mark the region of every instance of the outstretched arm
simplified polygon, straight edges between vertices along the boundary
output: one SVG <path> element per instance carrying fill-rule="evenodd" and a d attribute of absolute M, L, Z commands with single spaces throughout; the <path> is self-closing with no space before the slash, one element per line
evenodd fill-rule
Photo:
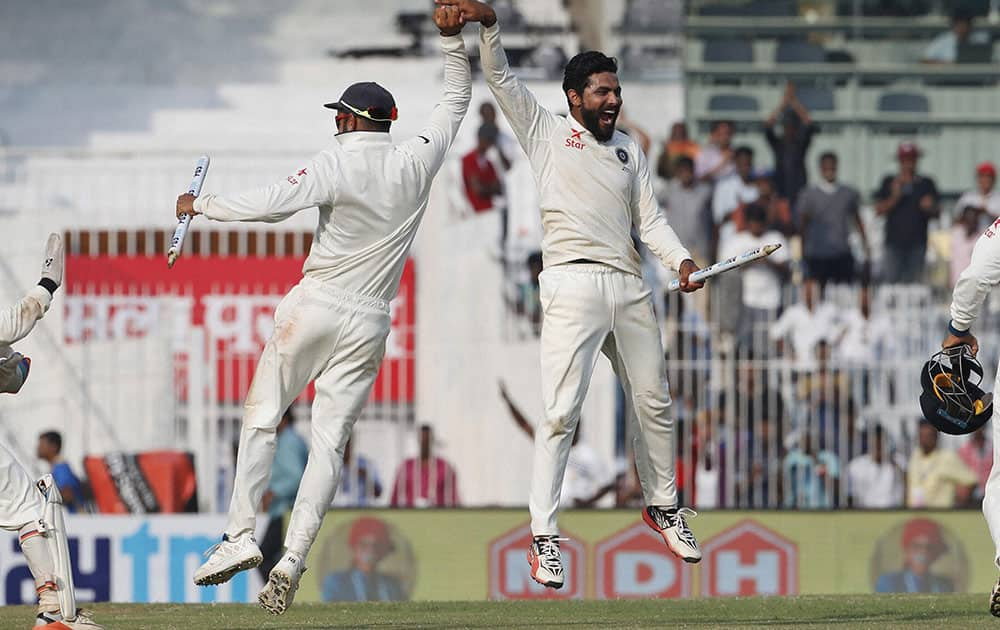
<path fill-rule="evenodd" d="M 298 169 L 284 179 L 267 187 L 232 195 L 203 194 L 199 197 L 189 194 L 183 194 L 177 198 L 176 213 L 178 218 L 185 214 L 193 216 L 200 214 L 217 221 L 252 221 L 272 223 L 281 221 L 301 210 L 328 203 L 333 197 L 328 182 L 334 181 L 327 162 L 320 154 L 303 168 Z"/>
<path fill-rule="evenodd" d="M 534 438 L 534 427 L 529 423 L 520 410 L 513 402 L 506 390 L 505 384 L 501 381 L 499 384 L 499 390 L 502 398 L 507 406 L 510 413 L 515 422 L 521 430 L 527 434 L 530 438 Z"/>
<path fill-rule="evenodd" d="M 541 107 L 533 95 L 511 71 L 500 38 L 496 12 L 487 4 L 473 0 L 435 0 L 439 5 L 457 7 L 464 22 L 480 22 L 480 58 L 483 74 L 488 86 L 523 148 L 528 151 L 534 139 L 546 139 L 556 121 L 556 117 L 552 113 Z"/>
<path fill-rule="evenodd" d="M 433 111 L 427 123 L 418 136 L 405 143 L 425 165 L 431 174 L 436 173 L 441 166 L 467 112 L 471 97 L 471 69 L 461 32 L 463 24 L 459 10 L 449 6 L 438 6 L 434 12 L 433 19 L 440 32 L 440 44 L 444 57 L 444 95 Z"/>
<path fill-rule="evenodd" d="M 0 345 L 9 346 L 28 335 L 36 324 L 37 320 L 41 319 L 49 307 L 55 290 L 61 285 L 63 278 L 64 255 L 62 241 L 58 234 L 49 234 L 46 246 L 41 275 L 38 285 L 29 290 L 27 294 L 12 306 L 0 312 Z"/>

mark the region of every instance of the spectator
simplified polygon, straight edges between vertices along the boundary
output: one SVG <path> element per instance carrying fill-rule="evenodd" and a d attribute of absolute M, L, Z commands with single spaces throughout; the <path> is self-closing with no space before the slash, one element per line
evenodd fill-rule
<path fill-rule="evenodd" d="M 260 543 L 260 548 L 264 558 L 258 570 L 262 578 L 266 580 L 271 570 L 282 557 L 284 517 L 293 505 L 308 460 L 309 448 L 303 439 L 293 427 L 294 417 L 290 407 L 284 413 L 277 427 L 277 441 L 269 484 L 262 500 L 269 519 L 266 529 Z"/>
<path fill-rule="evenodd" d="M 383 494 L 383 485 L 375 464 L 363 455 L 353 456 L 353 437 L 345 445 L 340 486 L 334 498 L 333 505 L 339 507 L 368 507 Z"/>
<path fill-rule="evenodd" d="M 898 464 L 894 461 L 886 444 L 884 428 L 877 424 L 872 431 L 868 452 L 851 460 L 847 468 L 848 495 L 851 507 L 873 509 L 897 508 L 903 506 L 904 486 L 904 473 Z"/>
<path fill-rule="evenodd" d="M 669 224 L 692 255 L 693 259 L 700 264 L 705 264 L 709 254 L 709 237 L 711 226 L 709 202 L 712 195 L 711 187 L 695 178 L 694 171 L 694 161 L 690 157 L 682 155 L 676 158 L 673 168 L 673 177 L 658 189 L 660 205 L 664 210 Z"/>
<path fill-rule="evenodd" d="M 742 281 L 742 310 L 739 333 L 741 343 L 753 344 L 754 334 L 758 329 L 766 326 L 777 315 L 781 305 L 782 286 L 790 274 L 788 243 L 780 232 L 767 229 L 767 213 L 763 206 L 752 203 L 746 207 L 744 214 L 747 230 L 734 233 L 720 248 L 719 259 L 726 259 L 767 244 L 778 244 L 782 247 L 772 254 L 742 269 L 740 274 Z"/>
<path fill-rule="evenodd" d="M 797 98 L 794 83 L 787 82 L 782 100 L 765 122 L 765 136 L 773 153 L 776 177 L 776 189 L 779 196 L 785 199 L 795 200 L 808 181 L 805 162 L 807 152 L 816 129 L 809 112 Z M 780 116 L 782 125 L 782 136 L 775 134 L 775 125 Z"/>
<path fill-rule="evenodd" d="M 758 190 L 758 197 L 755 203 L 766 209 L 767 229 L 775 230 L 787 236 L 795 235 L 796 231 L 791 214 L 790 205 L 787 199 L 779 196 L 775 190 L 773 171 L 763 171 L 755 177 L 755 185 Z M 738 223 L 737 229 L 744 229 Z"/>
<path fill-rule="evenodd" d="M 850 448 L 849 440 L 842 429 L 850 427 L 856 410 L 854 401 L 851 397 L 850 382 L 847 374 L 837 366 L 831 364 L 831 345 L 825 338 L 821 338 L 814 344 L 814 362 L 811 370 L 805 373 L 798 383 L 797 397 L 803 417 L 801 422 L 812 429 L 815 448 L 831 450 L 839 455 L 846 455 Z"/>
<path fill-rule="evenodd" d="M 820 156 L 819 163 L 821 178 L 817 183 L 804 189 L 797 198 L 795 212 L 802 238 L 802 250 L 806 274 L 824 286 L 829 282 L 851 283 L 857 279 L 855 262 L 849 243 L 850 226 L 853 221 L 863 244 L 866 257 L 870 257 L 868 240 L 860 214 L 860 196 L 857 190 L 837 181 L 838 159 L 835 153 L 825 152 Z"/>
<path fill-rule="evenodd" d="M 829 509 L 834 507 L 839 490 L 839 465 L 837 456 L 828 450 L 820 450 L 813 430 L 804 427 L 800 434 L 800 443 L 785 456 L 783 468 L 784 507 L 802 509 Z"/>
<path fill-rule="evenodd" d="M 756 201 L 759 195 L 759 191 L 753 180 L 753 151 L 750 147 L 742 146 L 735 150 L 733 161 L 736 171 L 718 182 L 713 193 L 712 208 L 713 230 L 718 249 L 722 248 L 724 243 L 736 230 L 734 219 L 734 214 L 740 205 Z"/>
<path fill-rule="evenodd" d="M 840 330 L 834 350 L 834 357 L 844 366 L 854 368 L 867 368 L 875 366 L 881 360 L 891 356 L 893 348 L 892 342 L 895 336 L 892 324 L 886 314 L 873 314 L 871 302 L 871 289 L 869 285 L 862 285 L 860 289 L 857 309 L 844 312 L 840 317 Z"/>
<path fill-rule="evenodd" d="M 695 160 L 695 173 L 697 178 L 702 181 L 713 184 L 734 173 L 733 160 L 734 156 L 731 146 L 733 131 L 733 123 L 729 121 L 714 121 L 710 127 L 710 134 L 708 142 L 702 146 Z"/>
<path fill-rule="evenodd" d="M 797 361 L 799 370 L 809 370 L 815 363 L 815 346 L 820 340 L 827 339 L 836 325 L 839 316 L 837 308 L 831 304 L 819 300 L 818 294 L 820 290 L 815 279 L 806 278 L 801 287 L 801 301 L 793 304 L 784 310 L 781 316 L 772 326 L 770 332 L 771 339 L 777 343 L 779 353 L 784 353 L 786 336 L 791 343 L 790 354 Z"/>
<path fill-rule="evenodd" d="M 693 173 L 693 164 L 700 151 L 699 145 L 689 137 L 686 124 L 682 121 L 677 121 L 671 126 L 670 135 L 664 144 L 657 162 L 657 174 L 664 179 L 670 179 L 676 176 L 675 170 L 678 160 L 683 157 L 691 160 Z"/>
<path fill-rule="evenodd" d="M 922 281 L 925 265 L 929 220 L 939 214 L 939 197 L 934 179 L 917 174 L 917 161 L 921 154 L 917 146 L 910 142 L 902 142 L 897 151 L 900 172 L 896 175 L 886 175 L 876 195 L 876 212 L 886 218 L 884 237 L 883 272 L 884 280 L 889 283 L 918 283 Z"/>
<path fill-rule="evenodd" d="M 494 208 L 494 198 L 503 194 L 503 187 L 497 171 L 487 154 L 490 150 L 496 146 L 498 131 L 496 126 L 485 124 L 479 128 L 477 138 L 477 147 L 462 157 L 462 175 L 467 199 L 474 212 L 478 213 L 490 211 Z"/>
<path fill-rule="evenodd" d="M 574 433 L 565 476 L 564 476 L 560 501 L 563 507 L 586 508 L 594 507 L 603 497 L 616 490 L 617 486 L 616 480 L 596 450 L 588 444 L 580 442 L 582 421 Z M 525 434 L 534 439 L 534 428 L 514 403 L 506 390 L 504 383 L 499 382 L 499 392 L 515 423 Z"/>
<path fill-rule="evenodd" d="M 62 441 L 61 433 L 53 430 L 40 434 L 37 446 L 37 457 L 47 462 L 51 468 L 51 473 L 61 494 L 65 508 L 72 513 L 83 511 L 86 506 L 86 499 L 82 483 L 72 470 L 70 466 L 61 455 Z"/>
<path fill-rule="evenodd" d="M 972 14 L 965 9 L 958 9 L 952 14 L 951 29 L 938 35 L 928 46 L 924 52 L 922 62 L 931 64 L 954 63 L 958 61 L 960 47 L 969 44 L 987 45 L 991 43 L 989 33 L 982 31 L 972 31 Z"/>
<path fill-rule="evenodd" d="M 351 550 L 351 565 L 347 569 L 331 573 L 324 577 L 322 584 L 322 597 L 324 601 L 402 601 L 408 599 L 398 577 L 378 569 L 378 565 L 395 551 L 388 526 L 380 519 L 365 516 L 357 519 L 351 526 L 348 536 L 348 545 Z"/>
<path fill-rule="evenodd" d="M 982 234 L 981 219 L 985 214 L 985 209 L 967 204 L 962 210 L 951 229 L 950 240 L 951 257 L 949 263 L 949 270 L 950 286 L 954 287 L 960 275 L 970 263 L 974 246 Z"/>
<path fill-rule="evenodd" d="M 995 189 L 996 177 L 996 167 L 990 162 L 986 161 L 979 164 L 976 169 L 976 190 L 964 192 L 956 203 L 955 210 L 956 215 L 960 214 L 966 207 L 973 207 L 985 209 L 984 219 L 983 223 L 990 223 L 1000 216 L 1000 193 Z M 981 224 L 984 230 L 987 225 Z"/>
<path fill-rule="evenodd" d="M 487 100 L 481 104 L 479 109 L 481 120 L 481 126 L 497 128 L 496 140 L 494 144 L 495 149 L 488 154 L 496 167 L 503 172 L 510 170 L 513 158 L 518 155 L 519 148 L 514 138 L 500 130 L 494 105 Z"/>
<path fill-rule="evenodd" d="M 877 593 L 935 593 L 954 592 L 954 583 L 950 577 L 931 573 L 931 568 L 948 550 L 943 538 L 940 525 L 933 521 L 921 518 L 908 521 L 904 526 L 901 538 L 904 565 L 901 571 L 882 574 L 878 577 L 875 589 Z"/>
<path fill-rule="evenodd" d="M 782 501 L 782 475 L 781 462 L 784 455 L 784 437 L 789 421 L 783 399 L 778 391 L 769 385 L 766 371 L 755 364 L 752 353 L 740 355 L 737 369 L 738 387 L 731 407 L 727 408 L 725 396 L 719 402 L 719 408 L 725 415 L 717 430 L 724 433 L 723 427 L 736 426 L 741 434 L 739 441 L 741 447 L 736 453 L 736 468 L 741 471 L 748 470 L 748 476 L 739 475 L 737 479 L 739 493 L 735 507 L 763 508 L 780 506 Z"/>
<path fill-rule="evenodd" d="M 978 481 L 975 473 L 952 450 L 939 448 L 937 431 L 926 419 L 921 419 L 918 430 L 918 448 L 914 449 L 908 467 L 908 508 L 928 508 L 947 509 L 967 505 L 973 490 Z"/>
<path fill-rule="evenodd" d="M 541 251 L 533 251 L 527 257 L 525 262 L 527 271 L 526 277 L 517 284 L 517 290 L 514 307 L 516 313 L 526 318 L 530 324 L 532 332 L 536 337 L 540 335 L 542 311 L 540 300 L 540 290 L 539 277 L 543 267 L 543 259 Z"/>
<path fill-rule="evenodd" d="M 434 436 L 432 427 L 425 424 L 419 428 L 419 454 L 417 458 L 408 458 L 402 463 L 397 471 L 391 501 L 391 507 L 457 507 L 459 503 L 457 476 L 453 468 L 445 459 L 433 455 Z"/>
<path fill-rule="evenodd" d="M 993 446 L 987 441 L 986 432 L 986 424 L 970 435 L 969 439 L 958 450 L 959 457 L 973 472 L 978 478 L 978 483 L 973 494 L 973 499 L 978 503 L 982 501 L 984 495 L 986 483 L 990 475 L 993 462 Z"/>

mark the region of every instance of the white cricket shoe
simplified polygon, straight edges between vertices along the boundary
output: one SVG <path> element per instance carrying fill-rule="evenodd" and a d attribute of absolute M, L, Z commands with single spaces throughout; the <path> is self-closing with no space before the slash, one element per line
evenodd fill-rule
<path fill-rule="evenodd" d="M 663 508 L 649 505 L 643 512 L 643 519 L 649 527 L 661 534 L 669 550 L 684 561 L 690 563 L 698 563 L 702 557 L 702 553 L 694 536 L 687 524 L 685 518 L 698 516 L 696 512 L 688 508 Z"/>
<path fill-rule="evenodd" d="M 258 595 L 258 599 L 260 606 L 270 613 L 276 615 L 283 614 L 292 603 L 302 575 L 306 570 L 303 561 L 297 554 L 287 552 L 269 573 L 268 582 Z"/>
<path fill-rule="evenodd" d="M 90 615 L 89 611 L 82 609 L 78 609 L 76 616 L 73 620 L 64 620 L 62 616 L 59 612 L 42 612 L 37 614 L 34 626 L 36 628 L 45 628 L 51 630 L 104 630 L 104 627 L 94 622 Z"/>
<path fill-rule="evenodd" d="M 534 536 L 528 551 L 527 559 L 531 567 L 531 577 L 537 582 L 549 588 L 558 589 L 564 585 L 564 573 L 559 542 L 568 539 L 550 535 Z"/>
<path fill-rule="evenodd" d="M 257 567 L 261 564 L 263 557 L 252 532 L 248 530 L 231 539 L 228 534 L 224 534 L 221 542 L 211 547 L 205 552 L 206 560 L 194 573 L 194 581 L 196 585 L 202 586 L 223 584 L 228 581 L 239 572 Z"/>
<path fill-rule="evenodd" d="M 1000 580 L 993 588 L 990 601 L 990 611 L 993 616 L 1000 617 Z"/>

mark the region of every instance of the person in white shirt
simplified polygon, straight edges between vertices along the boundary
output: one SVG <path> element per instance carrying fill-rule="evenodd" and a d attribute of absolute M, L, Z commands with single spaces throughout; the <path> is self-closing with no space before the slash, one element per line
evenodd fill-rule
<path fill-rule="evenodd" d="M 832 304 L 820 301 L 818 285 L 815 280 L 807 278 L 803 282 L 801 289 L 801 301 L 788 306 L 771 328 L 770 333 L 771 339 L 779 344 L 779 352 L 783 351 L 786 338 L 792 343 L 790 349 L 798 370 L 807 371 L 815 367 L 815 346 L 821 340 L 829 340 L 839 319 L 838 309 Z"/>
<path fill-rule="evenodd" d="M 743 146 L 736 149 L 734 158 L 735 172 L 718 182 L 713 193 L 712 206 L 713 232 L 716 238 L 717 247 L 720 252 L 725 247 L 725 243 L 736 231 L 733 214 L 741 204 L 747 204 L 756 201 L 759 196 L 759 189 L 753 180 L 753 152 L 751 148 Z"/>
<path fill-rule="evenodd" d="M 734 153 L 731 144 L 733 132 L 733 122 L 721 120 L 711 123 L 709 140 L 702 146 L 695 159 L 695 175 L 701 181 L 709 184 L 713 184 L 729 176 L 735 172 L 733 161 Z"/>
<path fill-rule="evenodd" d="M 881 425 L 876 425 L 871 432 L 871 441 L 868 453 L 859 456 L 850 461 L 847 467 L 848 495 L 851 507 L 873 509 L 899 508 L 903 505 L 904 493 L 904 474 L 900 465 L 894 461 L 886 447 L 885 430 Z"/>
<path fill-rule="evenodd" d="M 304 568 L 303 564 L 337 488 L 343 460 L 343 450 L 379 371 L 390 326 L 389 303 L 396 295 L 407 254 L 427 206 L 431 182 L 441 166 L 466 113 L 471 96 L 471 71 L 461 33 L 462 23 L 457 9 L 438 7 L 434 13 L 444 59 L 444 95 L 418 136 L 394 145 L 388 131 L 398 114 L 392 94 L 374 82 L 350 85 L 339 101 L 325 105 L 337 111 L 335 141 L 305 166 L 270 187 L 235 195 L 181 195 L 177 203 L 177 216 L 202 214 L 211 220 L 277 222 L 307 208 L 319 206 L 319 222 L 301 280 L 275 309 L 275 329 L 264 349 L 247 396 L 228 525 L 222 539 L 194 575 L 196 585 L 223 584 L 240 571 L 258 566 L 262 559 L 254 537 L 256 511 L 267 484 L 275 449 L 275 429 L 283 412 L 311 381 L 315 381 L 311 449 L 285 537 L 286 553 L 276 565 L 258 599 L 267 611 L 280 615 L 291 603 Z"/>
<path fill-rule="evenodd" d="M 767 210 L 762 206 L 752 203 L 743 211 L 747 229 L 733 234 L 723 245 L 719 253 L 719 259 L 724 260 L 765 245 L 776 244 L 782 246 L 771 255 L 751 264 L 741 271 L 743 311 L 740 318 L 740 342 L 749 346 L 753 345 L 754 334 L 775 316 L 781 306 L 782 288 L 785 280 L 790 273 L 788 247 L 785 237 L 776 230 L 767 230 Z M 767 332 L 762 337 L 765 341 Z"/>
<path fill-rule="evenodd" d="M 931 64 L 956 63 L 958 59 L 960 45 L 971 44 L 985 45 L 990 43 L 990 34 L 984 31 L 972 31 L 972 14 L 964 9 L 959 9 L 952 14 L 951 29 L 935 37 L 925 50 L 922 61 Z"/>
<path fill-rule="evenodd" d="M 635 410 L 641 444 L 637 446 L 637 461 L 647 506 L 642 518 L 662 536 L 670 551 L 693 563 L 702 555 L 677 503 L 674 467 L 674 418 L 666 375 L 664 353 L 649 291 L 641 279 L 640 256 L 632 242 L 632 228 L 663 264 L 679 273 L 681 289 L 690 292 L 702 287 L 688 278 L 698 267 L 666 221 L 656 200 L 646 158 L 634 140 L 615 128 L 622 101 L 616 61 L 594 50 L 574 56 L 565 67 L 563 85 L 570 113 L 560 117 L 543 108 L 525 85 L 512 74 L 500 38 L 495 11 L 487 4 L 473 0 L 438 0 L 439 4 L 459 7 L 464 20 L 480 22 L 480 57 L 484 79 L 526 153 L 538 184 L 544 236 L 542 246 L 544 269 L 539 278 L 543 315 L 541 337 L 542 386 L 546 418 L 536 429 L 535 452 L 529 503 L 533 541 L 529 551 L 532 578 L 553 589 L 564 586 L 557 518 L 561 487 L 572 440 L 596 361 L 602 352 L 610 359 Z"/>
<path fill-rule="evenodd" d="M 841 313 L 839 325 L 840 335 L 834 347 L 834 355 L 840 364 L 846 367 L 872 367 L 882 360 L 891 357 L 894 348 L 892 323 L 886 315 L 872 312 L 871 288 L 864 284 L 859 291 L 858 308 Z"/>
<path fill-rule="evenodd" d="M 1000 216 L 1000 192 L 995 189 L 996 177 L 996 168 L 993 163 L 986 161 L 976 165 L 976 189 L 963 193 L 956 203 L 954 212 L 956 216 L 960 216 L 963 211 L 969 207 L 979 208 L 985 210 L 985 214 L 981 215 L 981 226 L 984 230 L 986 225 Z"/>
<path fill-rule="evenodd" d="M 970 264 L 962 273 L 954 288 L 950 310 L 951 320 L 948 326 L 948 333 L 941 346 L 945 348 L 967 345 L 974 356 L 978 353 L 979 345 L 977 338 L 971 333 L 971 328 L 979 316 L 984 301 L 994 287 L 1000 283 L 1000 232 L 995 225 L 985 231 L 974 247 Z M 996 548 L 994 563 L 1000 570 L 1000 448 L 994 448 L 992 469 L 986 485 L 982 509 Z M 994 405 L 991 419 L 993 444 L 1000 444 L 1000 406 Z M 1000 618 L 1000 580 L 991 592 L 990 612 Z M 1000 392 L 1000 366 L 998 366 L 993 392 Z"/>

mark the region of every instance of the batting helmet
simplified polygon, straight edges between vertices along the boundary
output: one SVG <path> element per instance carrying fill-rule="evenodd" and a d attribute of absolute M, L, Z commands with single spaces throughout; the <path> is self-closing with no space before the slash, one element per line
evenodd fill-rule
<path fill-rule="evenodd" d="M 982 391 L 980 386 L 983 376 L 983 366 L 972 354 L 968 345 L 960 345 L 939 351 L 923 366 L 921 374 L 922 393 L 920 397 L 920 404 L 924 417 L 941 432 L 956 435 L 972 433 L 988 421 L 992 413 L 993 394 Z"/>

